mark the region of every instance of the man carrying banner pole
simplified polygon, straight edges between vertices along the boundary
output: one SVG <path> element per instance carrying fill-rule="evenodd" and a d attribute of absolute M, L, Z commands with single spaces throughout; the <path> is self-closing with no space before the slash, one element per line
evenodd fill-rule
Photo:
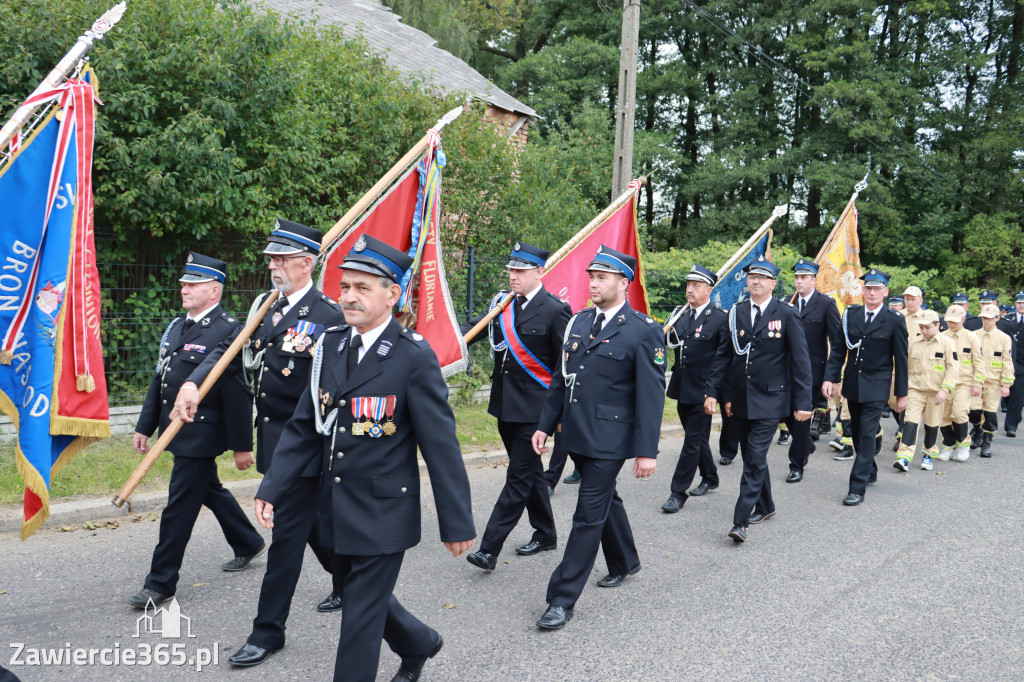
<path fill-rule="evenodd" d="M 492 511 L 478 550 L 466 556 L 469 563 L 489 571 L 494 570 L 503 544 L 526 510 L 534 532 L 531 541 L 515 549 L 517 555 L 528 556 L 556 548 L 556 531 L 542 462 L 533 450 L 531 442 L 552 376 L 552 369 L 559 359 L 565 327 L 571 315 L 569 306 L 547 291 L 541 281 L 550 252 L 517 240 L 507 263 L 510 287 L 516 298 L 486 330 L 494 355 L 494 364 L 488 412 L 498 419 L 498 429 L 509 458 L 505 484 Z M 463 333 L 475 326 L 479 319 L 462 324 Z M 497 303 L 506 292 L 498 292 L 493 303 Z M 485 337 L 481 331 L 469 344 Z"/>
<path fill-rule="evenodd" d="M 277 219 L 264 251 L 274 288 L 281 293 L 275 304 L 260 320 L 243 353 L 246 366 L 254 375 L 257 446 L 256 470 L 266 475 L 283 429 L 303 391 L 308 389 L 310 367 L 317 337 L 325 328 L 345 322 L 340 306 L 316 288 L 311 279 L 323 234 L 318 230 L 292 221 Z M 253 628 L 244 646 L 228 660 L 235 666 L 256 666 L 285 644 L 285 625 L 303 561 L 304 547 L 308 544 L 325 570 L 332 574 L 332 557 L 320 544 L 315 523 L 319 468 L 311 465 L 296 482 L 294 493 L 278 511 Z M 178 393 L 174 404 L 185 423 L 193 423 L 198 406 L 198 388 L 234 339 L 232 335 L 210 350 L 203 363 L 192 371 Z M 322 613 L 341 609 L 340 581 L 334 581 L 331 594 L 316 607 Z M 249 315 L 255 315 L 270 292 L 260 295 L 253 304 Z"/>
<path fill-rule="evenodd" d="M 187 426 L 180 430 L 167 448 L 175 454 L 166 507 L 161 515 L 159 540 L 142 590 L 127 599 L 131 606 L 142 609 L 150 605 L 158 606 L 175 595 L 182 560 L 201 508 L 205 505 L 214 513 L 236 558 L 223 565 L 223 570 L 233 572 L 245 569 L 265 548 L 264 541 L 218 478 L 216 460 L 225 450 L 233 450 L 237 469 L 244 470 L 253 464 L 250 393 L 244 377 L 242 362 L 235 360 L 225 378 L 209 396 Z M 226 262 L 190 252 L 181 281 L 182 306 L 188 314 L 171 322 L 162 336 L 158 364 L 143 405 L 133 438 L 134 449 L 141 454 L 148 452 L 147 441 L 156 429 L 165 430 L 170 422 L 173 399 L 182 383 L 220 342 L 236 334 L 241 325 L 221 308 L 220 302 L 227 273 Z"/>

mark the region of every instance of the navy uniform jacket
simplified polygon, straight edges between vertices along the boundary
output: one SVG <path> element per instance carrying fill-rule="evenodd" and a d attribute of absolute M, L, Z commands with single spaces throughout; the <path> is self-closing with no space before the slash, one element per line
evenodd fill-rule
<path fill-rule="evenodd" d="M 978 331 L 983 327 L 982 318 L 969 313 L 965 317 L 963 324 L 964 328 L 970 331 Z"/>
<path fill-rule="evenodd" d="M 503 422 L 536 423 L 540 415 L 547 389 L 543 387 L 525 371 L 507 349 L 495 352 L 488 412 Z M 515 309 L 515 327 L 524 346 L 546 367 L 554 373 L 560 353 L 565 327 L 571 315 L 569 306 L 542 287 L 523 310 Z M 495 318 L 491 323 L 494 342 L 498 345 L 503 339 L 499 319 Z M 467 332 L 483 317 L 482 315 L 461 326 L 462 333 Z M 485 327 L 470 343 L 488 338 L 488 331 Z"/>
<path fill-rule="evenodd" d="M 266 473 L 256 496 L 277 506 L 301 473 L 313 465 L 322 473 L 319 517 L 321 542 L 340 555 L 370 556 L 397 553 L 419 544 L 421 533 L 420 475 L 417 459 L 418 446 L 430 475 L 442 542 L 466 541 L 475 538 L 469 484 L 455 432 L 454 416 L 447 400 L 448 391 L 435 354 L 423 338 L 392 319 L 374 346 L 368 349 L 350 378 L 347 372 L 349 325 L 329 328 L 321 339 L 322 361 L 315 399 L 308 384 L 282 434 L 270 470 Z M 353 434 L 352 401 L 359 398 L 395 396 L 393 419 L 396 433 L 375 438 Z M 338 416 L 326 437 L 316 430 L 316 412 L 328 417 L 335 408 Z"/>
<path fill-rule="evenodd" d="M 745 356 L 737 353 L 730 333 L 716 356 L 709 384 L 719 402 L 731 402 L 732 414 L 747 419 L 783 419 L 797 410 L 812 411 L 811 368 L 803 325 L 795 309 L 773 297 L 769 301 L 756 328 L 751 329 L 751 303 L 749 299 L 735 304 L 730 312 L 730 318 L 735 315 L 736 339 L 741 349 L 749 345 L 749 352 Z"/>
<path fill-rule="evenodd" d="M 702 405 L 708 393 L 707 384 L 711 374 L 711 370 L 718 348 L 726 343 L 728 338 L 728 315 L 709 302 L 693 325 L 689 321 L 689 311 L 683 313 L 668 333 L 670 340 L 680 344 L 675 350 L 675 361 L 667 391 L 667 396 L 687 405 Z"/>
<path fill-rule="evenodd" d="M 829 348 L 844 344 L 840 316 L 835 300 L 831 297 L 814 290 L 801 315 L 799 311 L 799 297 L 794 301 L 793 306 L 803 323 L 812 370 L 812 390 L 819 390 L 825 375 L 825 368 L 829 355 Z"/>
<path fill-rule="evenodd" d="M 862 343 L 859 349 L 849 350 L 845 342 L 833 346 L 826 371 L 826 380 L 836 384 L 842 381 L 842 392 L 844 397 L 855 402 L 888 401 L 891 386 L 896 397 L 908 396 L 908 334 L 904 316 L 883 306 L 866 330 L 864 305 L 849 305 L 843 315 L 851 344 Z"/>
<path fill-rule="evenodd" d="M 599 459 L 623 460 L 635 457 L 657 458 L 665 396 L 665 340 L 660 327 L 648 316 L 632 309 L 625 303 L 612 320 L 606 320 L 598 337 L 591 342 L 589 334 L 598 310 L 595 306 L 580 312 L 570 320 L 560 359 L 538 423 L 538 430 L 553 435 L 557 422 L 562 421 L 561 435 L 569 452 Z"/>
<path fill-rule="evenodd" d="M 171 321 L 160 351 L 160 367 L 150 384 L 135 431 L 151 437 L 158 426 L 161 432 L 171 423 L 169 416 L 179 389 L 192 373 L 218 346 L 225 339 L 235 337 L 242 325 L 218 306 L 183 334 L 184 316 Z M 251 395 L 244 376 L 241 358 L 236 357 L 199 406 L 194 423 L 186 423 L 166 448 L 178 457 L 215 458 L 227 450 L 247 452 L 252 450 Z"/>
<path fill-rule="evenodd" d="M 1024 325 L 1018 324 L 1016 311 L 1012 312 L 997 321 L 996 327 L 1010 336 L 1013 342 L 1012 351 L 1015 372 L 1015 376 L 1021 377 L 1024 372 Z"/>
<path fill-rule="evenodd" d="M 328 327 L 344 323 L 344 315 L 338 304 L 313 286 L 284 316 L 276 326 L 272 323 L 272 310 L 268 312 L 250 338 L 248 348 L 254 357 L 261 357 L 261 364 L 255 368 L 255 394 L 257 437 L 256 469 L 264 475 L 269 468 L 272 456 L 285 424 L 291 416 L 300 395 L 308 386 L 309 370 L 316 339 Z M 234 339 L 232 333 L 189 378 L 199 385 Z M 266 293 L 258 297 L 253 307 L 253 313 L 265 299 Z M 306 476 L 317 476 L 317 467 L 311 467 Z"/>

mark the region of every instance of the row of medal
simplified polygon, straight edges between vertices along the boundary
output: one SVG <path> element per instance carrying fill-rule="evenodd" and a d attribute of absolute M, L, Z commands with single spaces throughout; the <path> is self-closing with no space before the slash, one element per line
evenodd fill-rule
<path fill-rule="evenodd" d="M 384 435 L 390 436 L 396 433 L 397 428 L 394 422 L 394 415 L 397 397 L 393 395 L 378 397 L 356 397 L 351 400 L 351 409 L 354 420 L 351 431 L 352 435 L 357 436 L 367 435 L 372 438 L 378 438 Z M 334 402 L 329 393 L 321 391 L 321 413 Z"/>

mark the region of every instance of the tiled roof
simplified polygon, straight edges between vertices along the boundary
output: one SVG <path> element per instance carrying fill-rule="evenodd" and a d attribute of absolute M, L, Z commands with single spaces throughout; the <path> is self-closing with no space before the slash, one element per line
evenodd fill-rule
<path fill-rule="evenodd" d="M 307 18 L 316 15 L 323 21 L 341 26 L 346 34 L 359 34 L 395 68 L 406 77 L 420 80 L 447 93 L 462 92 L 506 110 L 535 117 L 536 111 L 498 88 L 477 71 L 451 53 L 436 47 L 436 40 L 424 32 L 401 22 L 400 18 L 376 0 L 254 0 L 254 4 L 263 5 L 282 14 Z"/>

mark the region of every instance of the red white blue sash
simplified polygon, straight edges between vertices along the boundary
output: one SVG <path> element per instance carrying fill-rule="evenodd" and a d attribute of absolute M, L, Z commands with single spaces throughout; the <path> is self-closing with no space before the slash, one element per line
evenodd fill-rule
<path fill-rule="evenodd" d="M 499 317 L 502 333 L 508 345 L 507 350 L 528 375 L 539 383 L 546 389 L 550 386 L 552 378 L 552 371 L 543 364 L 522 342 L 515 328 L 514 303 L 510 303 L 504 309 Z"/>

